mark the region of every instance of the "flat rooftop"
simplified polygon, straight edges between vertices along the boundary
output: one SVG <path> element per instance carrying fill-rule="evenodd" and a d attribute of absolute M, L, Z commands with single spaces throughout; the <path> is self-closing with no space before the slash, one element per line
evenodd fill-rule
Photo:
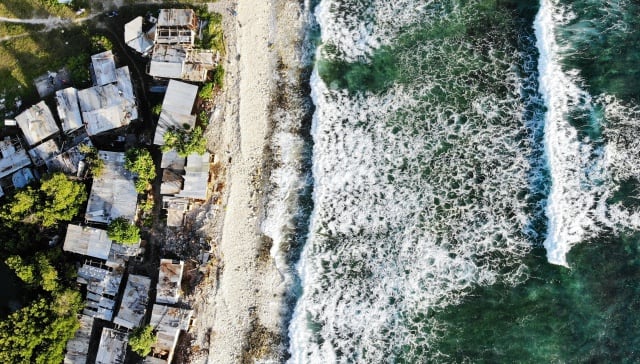
<path fill-rule="evenodd" d="M 1 140 L 0 141 L 0 178 L 7 176 L 31 164 L 31 161 L 25 150 L 21 146 L 19 141 L 8 136 Z"/>
<path fill-rule="evenodd" d="M 125 359 L 128 339 L 126 334 L 116 330 L 107 328 L 103 328 L 95 364 L 123 364 Z"/>
<path fill-rule="evenodd" d="M 92 65 L 93 73 L 95 77 L 95 85 L 100 86 L 115 82 L 116 80 L 115 67 L 115 60 L 112 52 L 113 51 L 110 50 L 97 54 L 91 56 Z"/>
<path fill-rule="evenodd" d="M 123 294 L 121 304 L 117 314 L 113 322 L 118 325 L 131 329 L 139 326 L 145 314 L 147 307 L 148 295 L 151 282 L 150 278 L 138 275 L 131 274 L 128 279 L 126 287 Z"/>
<path fill-rule="evenodd" d="M 55 92 L 58 115 L 62 125 L 63 132 L 71 132 L 83 126 L 82 118 L 78 101 L 78 90 L 72 87 L 69 87 Z"/>
<path fill-rule="evenodd" d="M 156 303 L 175 304 L 179 301 L 181 286 L 180 288 L 184 266 L 184 261 L 175 261 L 171 259 L 161 259 L 160 263 L 158 280 L 156 288 L 157 291 L 156 296 Z"/>
<path fill-rule="evenodd" d="M 112 240 L 108 238 L 106 230 L 85 226 L 70 224 L 67 227 L 67 231 L 63 247 L 63 250 L 79 254 L 93 257 L 105 260 L 108 258 L 112 243 Z"/>
<path fill-rule="evenodd" d="M 113 219 L 120 217 L 133 221 L 136 212 L 137 200 L 137 193 L 133 179 L 133 175 L 124 167 L 125 159 L 125 154 L 117 152 L 99 151 L 98 155 L 104 162 L 104 167 L 102 172 L 99 177 L 94 177 L 93 183 L 88 202 L 85 219 L 92 222 L 108 224 Z"/>

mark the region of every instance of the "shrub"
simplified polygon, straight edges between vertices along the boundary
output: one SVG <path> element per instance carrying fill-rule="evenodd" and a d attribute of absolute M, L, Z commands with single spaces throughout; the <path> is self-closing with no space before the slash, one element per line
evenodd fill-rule
<path fill-rule="evenodd" d="M 203 132 L 201 127 L 195 127 L 191 132 L 183 129 L 171 128 L 164 134 L 164 144 L 161 148 L 163 152 L 166 152 L 175 149 L 179 156 L 185 157 L 193 153 L 202 154 L 206 152 L 206 140 L 204 139 Z"/>
<path fill-rule="evenodd" d="M 113 49 L 113 45 L 111 41 L 106 37 L 102 35 L 95 35 L 91 37 L 91 49 L 93 54 L 99 53 Z"/>
<path fill-rule="evenodd" d="M 158 116 L 159 116 L 162 110 L 162 104 L 160 103 L 155 105 L 154 105 L 151 110 L 153 115 Z"/>
<path fill-rule="evenodd" d="M 149 325 L 142 327 L 136 327 L 130 335 L 128 343 L 132 351 L 142 357 L 146 357 L 151 351 L 151 346 L 156 342 L 156 336 L 153 332 L 153 327 Z"/>
<path fill-rule="evenodd" d="M 137 148 L 127 150 L 125 157 L 125 168 L 133 173 L 137 175 L 135 185 L 137 193 L 142 193 L 147 190 L 150 184 L 156 178 L 156 172 L 155 165 L 150 153 L 147 149 Z"/>
<path fill-rule="evenodd" d="M 100 158 L 98 154 L 98 150 L 94 147 L 86 144 L 82 144 L 77 148 L 81 153 L 85 155 L 85 159 L 84 160 L 87 165 L 90 172 L 93 177 L 99 177 L 103 171 L 104 165 L 104 161 Z"/>
<path fill-rule="evenodd" d="M 113 240 L 120 243 L 129 244 L 133 244 L 137 243 L 140 239 L 140 231 L 138 227 L 134 224 L 130 223 L 126 218 L 122 217 L 118 217 L 110 222 L 107 232 L 108 237 Z"/>
<path fill-rule="evenodd" d="M 224 77 L 225 73 L 224 69 L 222 65 L 218 65 L 213 71 L 213 83 L 214 83 L 216 87 L 220 89 L 223 88 L 224 82 Z"/>
<path fill-rule="evenodd" d="M 211 100 L 213 96 L 213 83 L 209 82 L 208 82 L 203 85 L 198 94 L 199 97 L 204 100 Z"/>

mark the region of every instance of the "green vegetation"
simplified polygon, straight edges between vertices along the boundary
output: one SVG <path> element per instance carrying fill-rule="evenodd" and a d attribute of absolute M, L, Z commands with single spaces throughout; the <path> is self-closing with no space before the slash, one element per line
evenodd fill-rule
<path fill-rule="evenodd" d="M 127 150 L 125 158 L 125 168 L 133 173 L 137 175 L 135 185 L 137 193 L 142 193 L 150 187 L 150 183 L 156 178 L 156 168 L 150 152 L 146 149 L 138 148 Z"/>
<path fill-rule="evenodd" d="M 143 212 L 148 213 L 152 211 L 154 206 L 154 202 L 153 199 L 148 197 L 148 198 L 143 201 L 139 203 L 140 208 Z"/>
<path fill-rule="evenodd" d="M 113 49 L 113 43 L 106 36 L 102 35 L 95 35 L 91 37 L 91 53 L 94 54 L 99 53 Z"/>
<path fill-rule="evenodd" d="M 52 16 L 59 17 L 75 17 L 74 11 L 69 7 L 60 3 L 56 0 L 3 0 L 0 4 L 0 16 L 19 18 L 44 17 Z"/>
<path fill-rule="evenodd" d="M 206 82 L 201 88 L 198 93 L 198 97 L 201 99 L 206 100 L 208 101 L 212 99 L 213 95 L 213 91 L 214 85 L 212 82 Z"/>
<path fill-rule="evenodd" d="M 26 260 L 18 255 L 13 255 L 8 257 L 5 262 L 10 269 L 14 270 L 18 277 L 29 286 L 40 286 L 44 291 L 53 292 L 59 288 L 58 280 L 58 273 L 48 257 L 43 252 L 39 252 L 30 260 Z"/>
<path fill-rule="evenodd" d="M 119 217 L 110 222 L 108 226 L 107 234 L 109 238 L 117 242 L 125 244 L 133 244 L 137 243 L 140 239 L 140 231 L 138 227 L 134 224 L 130 223 L 125 217 Z"/>
<path fill-rule="evenodd" d="M 99 159 L 98 151 L 95 147 L 85 144 L 81 144 L 78 148 L 80 152 L 84 154 L 85 156 L 84 162 L 86 163 L 90 172 L 93 177 L 99 177 L 104 169 L 104 162 L 100 157 Z"/>
<path fill-rule="evenodd" d="M 35 189 L 30 186 L 24 189 L 19 191 L 14 195 L 12 200 L 8 202 L 0 212 L 0 217 L 8 222 L 18 223 L 19 222 L 24 222 L 38 225 L 44 228 L 52 227 L 61 221 L 71 221 L 72 218 L 77 215 L 81 207 L 87 199 L 87 193 L 83 184 L 69 180 L 63 173 L 56 173 L 43 179 L 38 189 Z"/>
<path fill-rule="evenodd" d="M 218 65 L 212 72 L 213 72 L 213 84 L 219 89 L 223 88 L 224 82 L 225 71 L 222 65 Z"/>
<path fill-rule="evenodd" d="M 225 51 L 224 38 L 222 20 L 222 15 L 218 13 L 210 13 L 201 10 L 197 13 L 201 20 L 209 21 L 205 29 L 204 27 L 201 43 L 201 46 L 206 49 L 209 49 L 217 51 L 224 55 Z"/>
<path fill-rule="evenodd" d="M 166 152 L 175 149 L 180 156 L 185 157 L 193 153 L 202 154 L 206 152 L 206 141 L 203 135 L 203 131 L 201 127 L 197 126 L 191 131 L 183 129 L 171 128 L 164 134 L 164 144 L 161 148 L 163 152 Z"/>
<path fill-rule="evenodd" d="M 129 345 L 132 351 L 142 357 L 146 357 L 151 351 L 151 346 L 156 342 L 156 336 L 153 332 L 153 327 L 149 325 L 142 327 L 136 327 L 130 335 L 129 338 Z"/>
<path fill-rule="evenodd" d="M 159 103 L 155 105 L 154 105 L 151 110 L 154 116 L 159 116 L 162 110 L 162 105 L 163 104 Z"/>

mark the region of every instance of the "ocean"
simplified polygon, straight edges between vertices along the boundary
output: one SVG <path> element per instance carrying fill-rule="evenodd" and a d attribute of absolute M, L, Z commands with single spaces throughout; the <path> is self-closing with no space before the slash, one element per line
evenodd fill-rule
<path fill-rule="evenodd" d="M 289 363 L 527 363 L 640 362 L 640 112 L 640 2 L 633 0 L 551 0 L 531 1 L 501 0 L 322 0 L 309 4 L 316 26 L 310 26 L 310 42 L 317 46 L 309 82 L 315 111 L 309 128 L 290 130 L 297 153 L 285 153 L 286 135 L 279 138 L 283 161 L 274 175 L 296 209 L 280 208 L 289 217 L 287 233 L 276 239 L 275 249 L 286 245 L 287 257 L 271 252 L 294 266 L 290 279 L 295 295 L 288 332 Z"/>

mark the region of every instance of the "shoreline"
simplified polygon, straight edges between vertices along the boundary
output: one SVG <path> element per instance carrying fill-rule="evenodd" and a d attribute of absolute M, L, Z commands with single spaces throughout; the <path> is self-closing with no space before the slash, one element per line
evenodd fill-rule
<path fill-rule="evenodd" d="M 208 276 L 190 295 L 197 319 L 190 335 L 192 351 L 189 363 L 228 363 L 283 362 L 287 357 L 287 326 L 291 308 L 289 291 L 292 281 L 289 275 L 293 268 L 283 263 L 279 242 L 271 238 L 263 225 L 274 213 L 271 205 L 279 202 L 278 188 L 272 180 L 272 172 L 281 166 L 280 153 L 286 153 L 273 145 L 274 133 L 280 132 L 282 121 L 277 114 L 296 107 L 296 97 L 291 102 L 288 88 L 301 82 L 301 78 L 290 79 L 292 75 L 303 71 L 300 54 L 304 27 L 303 5 L 285 0 L 268 0 L 260 3 L 247 0 L 223 0 L 208 4 L 208 11 L 222 13 L 227 49 L 224 62 L 226 71 L 224 94 L 217 100 L 210 124 L 205 135 L 216 164 L 222 166 L 219 178 L 225 186 L 219 201 L 209 202 L 196 214 L 206 216 L 197 222 L 204 236 L 212 242 L 216 266 L 210 266 Z M 295 110 L 290 112 L 293 123 L 300 114 Z M 276 228 L 288 222 L 277 220 Z M 281 105 L 283 98 L 289 100 Z"/>

